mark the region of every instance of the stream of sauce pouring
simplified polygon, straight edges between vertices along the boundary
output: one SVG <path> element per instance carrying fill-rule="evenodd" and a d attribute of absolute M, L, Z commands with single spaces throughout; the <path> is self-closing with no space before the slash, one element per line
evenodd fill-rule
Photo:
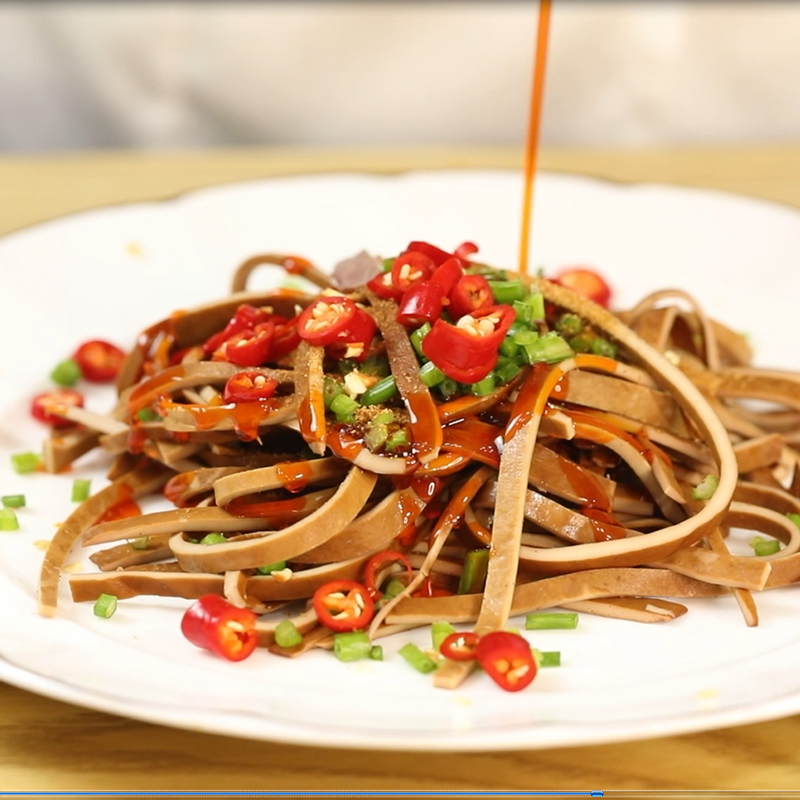
<path fill-rule="evenodd" d="M 541 123 L 551 7 L 551 0 L 540 0 L 536 49 L 534 64 L 528 129 L 525 153 L 523 201 L 518 271 L 525 276 L 528 272 L 528 263 L 530 247 L 530 232 L 533 202 L 533 191 L 537 162 L 539 135 Z"/>

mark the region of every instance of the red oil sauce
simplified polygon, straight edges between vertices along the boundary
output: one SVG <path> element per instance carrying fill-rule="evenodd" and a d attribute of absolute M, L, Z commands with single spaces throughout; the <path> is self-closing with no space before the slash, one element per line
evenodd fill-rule
<path fill-rule="evenodd" d="M 437 408 L 435 404 L 428 393 L 418 392 L 411 392 L 405 398 L 410 417 L 410 426 L 414 443 L 415 453 L 423 457 L 439 449 L 443 436 Z"/>
<path fill-rule="evenodd" d="M 362 451 L 365 447 L 363 436 L 359 430 L 355 427 L 342 424 L 332 425 L 327 437 L 327 445 L 335 455 L 345 459 L 352 462 Z"/>
<path fill-rule="evenodd" d="M 226 511 L 235 516 L 265 518 L 287 515 L 295 515 L 300 512 L 308 509 L 308 501 L 301 497 L 282 500 L 256 501 L 244 497 L 234 499 L 224 507 Z"/>
<path fill-rule="evenodd" d="M 295 275 L 301 275 L 314 268 L 313 264 L 306 259 L 298 256 L 288 256 L 283 261 L 281 265 L 287 273 Z"/>
<path fill-rule="evenodd" d="M 583 508 L 582 512 L 589 521 L 593 529 L 595 541 L 607 541 L 626 538 L 627 534 L 624 528 L 607 512 L 597 508 Z"/>
<path fill-rule="evenodd" d="M 162 396 L 168 395 L 173 388 L 174 384 L 185 376 L 184 366 L 176 365 L 165 370 L 143 382 L 132 391 L 128 400 L 128 410 L 131 415 L 135 415 L 140 410 L 148 406 L 155 400 Z"/>
<path fill-rule="evenodd" d="M 442 447 L 447 451 L 466 455 L 475 460 L 499 469 L 500 456 L 497 444 L 497 439 L 502 436 L 502 431 L 490 424 L 473 418 L 469 418 L 447 425 L 443 430 L 443 440 Z"/>
<path fill-rule="evenodd" d="M 143 453 L 147 437 L 146 433 L 141 425 L 133 423 L 129 428 L 126 438 L 126 449 L 131 453 L 137 455 Z"/>
<path fill-rule="evenodd" d="M 447 452 L 441 452 L 439 456 L 431 461 L 419 467 L 415 475 L 427 477 L 443 477 L 454 474 L 469 465 L 471 462 L 469 457 L 462 454 Z"/>
<path fill-rule="evenodd" d="M 595 509 L 607 512 L 611 512 L 611 502 L 601 483 L 591 472 L 577 465 L 568 459 L 558 455 L 558 463 L 560 468 L 577 498 L 579 504 L 587 508 Z"/>
<path fill-rule="evenodd" d="M 140 507 L 132 497 L 132 490 L 127 485 L 120 485 L 118 493 L 118 497 L 97 520 L 95 524 L 103 523 L 132 517 L 141 516 L 142 512 Z"/>
<path fill-rule="evenodd" d="M 605 356 L 601 356 L 586 354 L 575 355 L 574 360 L 578 368 L 596 369 L 596 370 L 614 374 L 618 368 L 618 362 L 611 358 Z"/>
<path fill-rule="evenodd" d="M 181 408 L 192 416 L 198 430 L 209 430 L 228 419 L 232 419 L 234 423 L 234 430 L 241 439 L 248 441 L 257 439 L 259 426 L 267 420 L 271 414 L 281 407 L 280 401 L 266 399 L 257 401 L 234 403 L 218 406 L 204 406 L 166 402 L 161 405 L 166 410 L 172 408 Z"/>
<path fill-rule="evenodd" d="M 164 496 L 177 507 L 187 507 L 193 504 L 187 501 L 182 497 L 185 494 L 195 477 L 195 471 L 176 474 L 168 481 L 163 490 Z"/>
<path fill-rule="evenodd" d="M 654 456 L 654 451 L 626 432 L 607 421 L 591 414 L 573 409 L 565 409 L 565 413 L 572 419 L 576 427 L 576 436 L 601 444 L 605 444 L 615 438 L 623 440 L 635 449 L 651 464 Z M 590 430 L 589 426 L 600 430 Z"/>
<path fill-rule="evenodd" d="M 287 462 L 277 464 L 275 468 L 277 476 L 283 482 L 283 488 L 292 493 L 297 493 L 302 491 L 307 487 L 311 477 L 311 469 L 308 462 L 300 461 L 302 462 Z"/>
<path fill-rule="evenodd" d="M 443 489 L 443 483 L 439 478 L 424 476 L 422 477 L 416 477 L 411 480 L 410 485 L 416 495 L 424 502 L 429 502 Z"/>
<path fill-rule="evenodd" d="M 551 4 L 551 0 L 540 0 L 538 27 L 527 138 L 525 154 L 523 203 L 519 260 L 519 272 L 524 275 L 528 273 L 528 261 L 530 246 L 530 233 L 533 199 L 533 189 L 537 163 L 539 136 L 541 123 L 544 89 Z"/>
<path fill-rule="evenodd" d="M 540 416 L 544 413 L 548 397 L 559 387 L 559 392 L 563 384 L 558 384 L 565 375 L 560 368 L 542 363 L 537 363 L 522 386 L 512 409 L 509 421 L 504 434 L 505 441 L 509 441 L 515 435 L 536 416 Z"/>

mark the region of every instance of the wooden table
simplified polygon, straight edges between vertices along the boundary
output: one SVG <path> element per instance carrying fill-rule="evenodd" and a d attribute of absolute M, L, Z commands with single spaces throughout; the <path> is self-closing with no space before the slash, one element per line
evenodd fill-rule
<path fill-rule="evenodd" d="M 377 752 L 313 748 L 245 741 L 145 724 L 52 701 L 0 682 L 0 791 L 202 790 L 359 790 L 702 789 L 793 789 L 800 786 L 800 717 L 710 732 L 627 743 L 575 748 L 460 755 Z M 236 180 L 321 171 L 392 172 L 425 167 L 518 167 L 520 152 L 506 149 L 325 151 L 242 149 L 227 151 L 152 154 L 114 153 L 0 158 L 0 234 L 56 216 L 104 204 L 169 197 L 197 187 Z M 542 169 L 583 173 L 621 181 L 648 181 L 717 188 L 771 199 L 800 207 L 800 145 L 768 148 L 622 152 L 550 151 L 543 153 Z"/>

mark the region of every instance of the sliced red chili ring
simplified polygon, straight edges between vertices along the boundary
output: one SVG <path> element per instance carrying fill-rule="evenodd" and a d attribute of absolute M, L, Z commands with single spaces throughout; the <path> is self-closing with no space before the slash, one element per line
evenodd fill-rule
<path fill-rule="evenodd" d="M 65 405 L 79 407 L 84 407 L 84 397 L 80 392 L 67 388 L 62 388 L 49 391 L 38 394 L 32 399 L 30 409 L 31 415 L 36 419 L 55 428 L 67 427 L 76 424 L 66 418 L 47 410 L 48 406 L 59 405 Z"/>
<path fill-rule="evenodd" d="M 72 356 L 80 368 L 83 378 L 91 382 L 96 382 L 100 383 L 109 382 L 115 379 L 125 359 L 126 355 L 122 349 L 105 340 L 96 339 L 88 341 L 80 345 Z"/>
<path fill-rule="evenodd" d="M 437 267 L 449 259 L 453 258 L 453 254 L 445 251 L 438 247 L 427 242 L 421 241 L 411 241 L 406 249 L 406 252 L 418 252 L 430 258 Z"/>
<path fill-rule="evenodd" d="M 603 307 L 608 308 L 610 304 L 612 293 L 611 288 L 602 276 L 594 270 L 582 267 L 565 268 L 559 272 L 551 280 L 568 288 L 590 299 Z"/>
<path fill-rule="evenodd" d="M 197 646 L 208 650 L 231 661 L 240 661 L 251 655 L 257 644 L 256 622 L 259 617 L 251 610 L 234 606 L 218 595 L 205 595 L 194 602 L 185 613 L 181 622 L 181 631 L 188 640 Z"/>
<path fill-rule="evenodd" d="M 226 339 L 214 354 L 214 358 L 218 360 L 225 360 L 238 366 L 251 367 L 263 365 L 271 360 L 271 348 L 275 325 L 271 320 L 257 324 L 254 328 L 247 328 Z"/>
<path fill-rule="evenodd" d="M 311 344 L 326 347 L 335 346 L 337 350 L 347 347 L 361 348 L 361 357 L 366 356 L 366 351 L 375 334 L 376 328 L 375 322 L 367 312 L 355 304 L 351 299 L 339 296 L 320 297 L 310 304 L 300 315 L 298 326 L 299 336 Z"/>
<path fill-rule="evenodd" d="M 321 624 L 330 630 L 337 632 L 353 631 L 366 627 L 374 615 L 374 604 L 367 587 L 353 580 L 337 580 L 325 584 L 317 589 L 313 597 L 312 604 L 315 612 Z"/>
<path fill-rule="evenodd" d="M 454 254 L 457 258 L 464 259 L 466 260 L 469 256 L 478 252 L 479 250 L 478 246 L 474 243 L 470 241 L 464 242 L 455 249 Z"/>
<path fill-rule="evenodd" d="M 371 596 L 375 599 L 382 595 L 378 581 L 380 573 L 392 564 L 397 563 L 401 564 L 405 570 L 408 584 L 411 581 L 413 572 L 412 566 L 406 555 L 397 551 L 386 550 L 378 553 L 372 556 L 367 562 L 365 569 L 365 576 L 364 583 Z"/>
<path fill-rule="evenodd" d="M 365 283 L 370 290 L 383 299 L 391 299 L 398 300 L 403 296 L 403 291 L 395 286 L 392 276 L 392 271 L 379 273 Z"/>
<path fill-rule="evenodd" d="M 274 396 L 279 383 L 274 379 L 256 371 L 242 371 L 232 376 L 227 381 L 223 390 L 223 399 L 226 403 L 249 402 L 267 399 Z"/>
<path fill-rule="evenodd" d="M 437 284 L 441 287 L 448 296 L 458 281 L 464 274 L 464 272 L 461 261 L 455 257 L 451 257 L 440 265 L 431 274 L 430 281 Z"/>
<path fill-rule="evenodd" d="M 452 660 L 461 661 L 467 661 L 476 659 L 475 653 L 480 638 L 477 634 L 471 631 L 465 632 L 458 632 L 448 635 L 442 642 L 440 646 L 440 651 L 441 655 Z"/>
<path fill-rule="evenodd" d="M 493 631 L 481 637 L 475 650 L 475 658 L 491 678 L 506 691 L 519 691 L 529 685 L 537 675 L 537 665 L 529 644 L 522 636 L 506 631 Z"/>
<path fill-rule="evenodd" d="M 218 350 L 224 343 L 234 335 L 248 329 L 253 329 L 257 325 L 267 321 L 270 315 L 263 309 L 247 304 L 242 304 L 236 310 L 224 329 L 208 338 L 203 345 L 203 349 L 206 354 L 211 354 Z"/>
<path fill-rule="evenodd" d="M 477 310 L 474 314 L 462 316 L 456 326 L 441 319 L 436 320 L 431 330 L 422 341 L 422 353 L 449 377 L 462 383 L 473 383 L 481 380 L 488 375 L 497 363 L 498 349 L 515 318 L 514 308 L 506 305 L 499 305 Z M 491 324 L 491 330 L 482 331 L 482 321 L 488 319 Z"/>
<path fill-rule="evenodd" d="M 271 355 L 272 362 L 277 362 L 284 358 L 294 351 L 300 343 L 301 339 L 298 330 L 299 315 L 289 320 L 278 322 L 277 319 L 283 318 L 276 318 L 276 323 L 272 344 Z"/>
<path fill-rule="evenodd" d="M 432 323 L 440 317 L 447 298 L 447 293 L 442 286 L 429 280 L 417 283 L 409 287 L 403 295 L 399 303 L 397 315 L 397 321 L 407 327 L 417 327 L 427 322 Z"/>
<path fill-rule="evenodd" d="M 395 288 L 404 293 L 409 287 L 420 281 L 428 280 L 434 270 L 435 266 L 432 260 L 422 253 L 407 252 L 395 257 L 391 272 L 392 282 Z"/>
<path fill-rule="evenodd" d="M 448 310 L 451 317 L 455 319 L 482 309 L 491 307 L 495 303 L 492 289 L 486 278 L 480 275 L 469 274 L 460 278 L 449 294 L 449 305 Z"/>

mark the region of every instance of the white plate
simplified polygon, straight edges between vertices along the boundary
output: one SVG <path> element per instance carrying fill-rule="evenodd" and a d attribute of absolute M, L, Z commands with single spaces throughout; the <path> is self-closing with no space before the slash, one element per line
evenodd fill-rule
<path fill-rule="evenodd" d="M 64 588 L 58 617 L 44 620 L 36 615 L 35 590 L 41 555 L 34 542 L 52 537 L 54 524 L 69 514 L 72 477 L 92 477 L 95 491 L 103 483 L 103 458 L 93 454 L 80 461 L 69 476 L 17 476 L 10 468 L 8 454 L 37 448 L 43 431 L 27 414 L 28 397 L 48 387 L 48 371 L 80 341 L 101 336 L 129 346 L 136 332 L 162 315 L 224 295 L 234 266 L 256 251 L 293 251 L 326 266 L 363 248 L 388 255 L 397 252 L 411 239 L 429 239 L 447 248 L 474 239 L 487 262 L 514 267 L 517 251 L 521 181 L 515 172 L 421 172 L 397 177 L 326 175 L 224 186 L 194 193 L 170 202 L 108 208 L 59 219 L 0 240 L 3 312 L 0 316 L 0 494 L 25 493 L 29 505 L 19 512 L 21 531 L 0 535 L 0 679 L 72 703 L 160 723 L 226 734 L 307 744 L 402 749 L 478 750 L 574 745 L 687 732 L 778 717 L 800 711 L 800 593 L 790 589 L 759 597 L 760 627 L 746 629 L 733 601 L 692 602 L 690 613 L 672 624 L 648 626 L 584 616 L 576 631 L 545 631 L 528 637 L 541 650 L 561 650 L 563 667 L 543 671 L 529 689 L 517 695 L 503 694 L 484 675 L 473 678 L 457 692 L 437 690 L 396 656 L 396 649 L 409 639 L 426 644 L 424 630 L 386 643 L 386 661 L 343 664 L 321 651 L 290 662 L 261 651 L 239 665 L 217 660 L 184 641 L 177 630 L 183 602 L 141 599 L 125 602 L 110 621 L 94 618 L 90 605 L 72 605 Z M 796 344 L 790 331 L 800 287 L 795 261 L 800 249 L 800 214 L 787 208 L 722 194 L 656 186 L 616 186 L 577 177 L 543 175 L 537 185 L 533 264 L 552 268 L 575 263 L 590 263 L 609 276 L 623 305 L 663 285 L 688 288 L 714 315 L 751 334 L 762 364 L 797 367 Z M 112 400 L 107 390 L 90 392 L 88 406 L 105 411 Z M 86 553 L 78 552 L 69 560 L 86 562 Z"/>

